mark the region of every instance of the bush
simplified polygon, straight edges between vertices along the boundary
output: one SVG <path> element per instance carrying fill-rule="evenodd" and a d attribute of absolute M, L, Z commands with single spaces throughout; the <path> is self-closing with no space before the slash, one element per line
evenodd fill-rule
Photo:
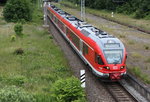
<path fill-rule="evenodd" d="M 73 77 L 71 78 L 69 78 L 65 80 L 61 79 L 55 82 L 53 86 L 52 87 L 51 92 L 52 90 L 52 97 L 58 102 L 71 102 L 79 100 L 83 98 L 84 98 L 85 94 L 84 96 L 84 92 L 80 85 L 80 81 L 77 79 Z"/>
<path fill-rule="evenodd" d="M 16 49 L 14 53 L 18 55 L 22 55 L 24 52 L 25 51 L 21 48 L 17 48 L 19 49 Z"/>
<path fill-rule="evenodd" d="M 32 95 L 28 93 L 27 93 L 21 89 L 14 86 L 10 86 L 12 87 L 5 87 L 1 89 L 0 90 L 0 102 L 35 102 L 36 101 Z"/>
<path fill-rule="evenodd" d="M 0 5 L 2 2 L 2 4 L 7 2 L 7 0 L 0 0 Z"/>
<path fill-rule="evenodd" d="M 32 11 L 31 6 L 29 1 L 31 0 L 9 0 L 6 4 L 5 8 L 4 6 L 3 16 L 4 14 L 4 19 L 8 22 L 17 22 L 21 20 L 22 19 L 24 19 L 26 21 L 31 21 L 32 19 Z"/>
<path fill-rule="evenodd" d="M 22 24 L 18 23 L 14 26 L 14 30 L 16 34 L 16 35 L 21 36 L 22 34 L 23 28 Z"/>
<path fill-rule="evenodd" d="M 16 36 L 14 35 L 11 36 L 11 40 L 13 43 L 16 39 Z"/>

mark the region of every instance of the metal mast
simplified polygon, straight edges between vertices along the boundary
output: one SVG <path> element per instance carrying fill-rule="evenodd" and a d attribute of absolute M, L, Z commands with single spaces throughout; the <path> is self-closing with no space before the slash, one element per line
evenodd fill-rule
<path fill-rule="evenodd" d="M 85 20 L 85 0 L 81 0 L 81 19 L 84 20 Z"/>

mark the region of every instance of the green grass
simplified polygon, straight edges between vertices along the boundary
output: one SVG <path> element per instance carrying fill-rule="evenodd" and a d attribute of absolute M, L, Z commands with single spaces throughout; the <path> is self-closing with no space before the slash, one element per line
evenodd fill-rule
<path fill-rule="evenodd" d="M 142 58 L 142 55 L 136 52 L 135 52 L 130 55 L 136 60 Z"/>
<path fill-rule="evenodd" d="M 111 17 L 111 12 L 109 11 L 103 10 L 99 10 L 93 9 L 86 7 L 86 12 L 89 13 L 93 14 L 94 15 L 104 17 L 110 20 L 117 21 L 121 23 L 122 23 L 134 26 L 141 28 L 145 30 L 148 30 L 149 32 L 150 26 L 150 20 L 140 19 L 135 19 L 131 16 L 126 15 L 117 13 L 114 13 L 114 17 Z M 61 4 L 67 5 L 69 7 L 80 10 L 80 5 L 76 5 L 66 1 L 62 1 Z"/>
<path fill-rule="evenodd" d="M 14 23 L 10 23 L 2 24 L 1 22 L 4 22 L 3 19 L 0 19 L 0 86 L 1 88 L 5 86 L 10 86 L 14 85 L 22 88 L 35 96 L 38 101 L 39 102 L 53 102 L 50 97 L 50 89 L 52 85 L 56 80 L 70 77 L 72 74 L 70 70 L 68 65 L 67 60 L 64 55 L 60 48 L 55 44 L 54 43 L 52 36 L 50 36 L 47 30 L 42 27 L 42 14 L 37 8 L 34 12 L 33 16 L 34 18 L 32 22 L 28 22 L 22 27 L 24 28 L 23 33 L 24 34 L 23 38 L 16 37 L 16 41 L 11 41 L 11 36 L 16 33 L 14 33 L 13 28 L 15 24 Z M 18 55 L 14 53 L 16 49 L 21 48 L 22 48 L 24 52 L 22 55 Z"/>
<path fill-rule="evenodd" d="M 142 72 L 140 68 L 138 67 L 134 67 L 130 69 L 129 70 L 129 71 L 142 80 L 144 83 L 149 84 L 150 84 L 150 80 L 149 76 L 143 73 Z"/>
<path fill-rule="evenodd" d="M 150 57 L 144 62 L 149 63 L 150 63 Z"/>

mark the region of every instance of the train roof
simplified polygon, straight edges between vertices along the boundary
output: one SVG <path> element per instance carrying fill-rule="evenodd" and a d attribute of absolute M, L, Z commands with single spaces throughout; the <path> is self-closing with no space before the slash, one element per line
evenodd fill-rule
<path fill-rule="evenodd" d="M 107 32 L 101 30 L 95 27 L 90 24 L 86 23 L 88 22 L 83 21 L 72 15 L 60 9 L 55 6 L 50 4 L 49 7 L 50 5 L 52 9 L 65 19 L 69 22 L 75 27 L 79 30 L 80 30 L 81 33 L 87 37 L 89 37 L 93 40 L 103 49 L 123 49 L 124 47 L 124 46 L 120 40 L 112 35 L 107 33 Z"/>

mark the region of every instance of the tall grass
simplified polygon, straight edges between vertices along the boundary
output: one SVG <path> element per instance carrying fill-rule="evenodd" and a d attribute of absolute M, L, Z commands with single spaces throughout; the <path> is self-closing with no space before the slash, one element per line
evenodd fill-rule
<path fill-rule="evenodd" d="M 52 84 L 57 80 L 66 78 L 70 77 L 72 73 L 71 74 L 67 60 L 61 50 L 57 45 L 53 43 L 53 39 L 51 39 L 50 40 L 48 31 L 42 27 L 42 11 L 37 9 L 35 9 L 33 14 L 33 18 L 34 18 L 32 22 L 27 22 L 24 26 L 23 34 L 24 34 L 23 38 L 21 39 L 17 37 L 15 41 L 11 42 L 11 37 L 14 33 L 13 28 L 14 24 L 12 23 L 0 24 L 0 87 L 14 85 L 22 88 L 35 96 L 37 100 L 37 102 L 53 102 L 50 98 L 50 92 L 49 90 Z M 19 48 L 23 48 L 24 53 L 21 55 L 14 54 L 14 51 Z M 3 21 L 0 21 L 1 22 L 5 22 L 1 19 Z"/>

